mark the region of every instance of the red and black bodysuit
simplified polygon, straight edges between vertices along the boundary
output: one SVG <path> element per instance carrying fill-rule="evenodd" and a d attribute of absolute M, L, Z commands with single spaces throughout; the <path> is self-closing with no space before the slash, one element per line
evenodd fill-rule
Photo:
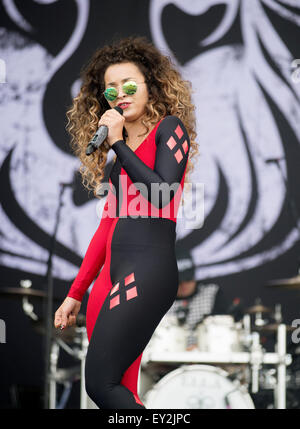
<path fill-rule="evenodd" d="M 89 245 L 79 271 L 67 295 L 81 301 L 84 294 L 100 270 L 89 297 L 86 318 L 89 346 L 86 358 L 85 378 L 87 393 L 99 407 L 104 409 L 145 408 L 138 396 L 137 385 L 140 364 L 143 352 L 160 321 L 172 305 L 176 297 L 178 288 L 178 269 L 175 255 L 176 219 L 182 192 L 190 146 L 189 136 L 182 122 L 178 117 L 169 115 L 159 121 L 139 147 L 134 151 L 121 140 L 114 143 L 112 147 L 117 156 L 109 178 L 110 187 L 100 223 Z M 171 185 L 171 192 L 158 192 L 158 185 L 161 189 Z"/>

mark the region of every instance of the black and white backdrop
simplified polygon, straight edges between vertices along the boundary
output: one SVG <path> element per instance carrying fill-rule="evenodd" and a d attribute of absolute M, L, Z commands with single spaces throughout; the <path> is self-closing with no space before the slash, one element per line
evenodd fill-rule
<path fill-rule="evenodd" d="M 290 201 L 294 202 L 295 211 L 300 214 L 300 76 L 295 68 L 300 57 L 300 0 L 173 0 L 108 0 L 1 0 L 0 5 L 0 55 L 2 67 L 2 79 L 0 85 L 0 114 L 1 240 L 0 247 L 1 287 L 18 287 L 21 279 L 31 279 L 33 289 L 46 290 L 47 259 L 57 211 L 60 183 L 75 180 L 76 189 L 67 188 L 64 195 L 53 260 L 54 294 L 63 298 L 77 272 L 89 242 L 97 226 L 103 205 L 83 188 L 76 170 L 79 164 L 68 146 L 69 138 L 65 130 L 67 109 L 80 87 L 79 71 L 95 50 L 116 36 L 144 35 L 173 60 L 185 78 L 191 81 L 197 121 L 197 139 L 200 154 L 190 181 L 204 184 L 204 222 L 201 228 L 185 229 L 184 219 L 179 219 L 177 226 L 177 248 L 190 250 L 196 266 L 196 276 L 199 280 L 218 283 L 230 299 L 240 297 L 247 308 L 259 296 L 268 307 L 281 302 L 285 322 L 289 323 L 300 316 L 299 309 L 300 292 L 266 287 L 267 280 L 296 276 L 300 261 L 299 222 L 292 213 Z M 9 387 L 13 384 L 41 386 L 43 377 L 43 343 L 41 334 L 33 330 L 29 320 L 24 314 L 19 300 L 0 296 L 0 317 L 6 324 L 6 343 L 1 345 L 1 407 L 10 405 Z M 278 164 L 265 161 L 274 158 L 280 159 Z"/>

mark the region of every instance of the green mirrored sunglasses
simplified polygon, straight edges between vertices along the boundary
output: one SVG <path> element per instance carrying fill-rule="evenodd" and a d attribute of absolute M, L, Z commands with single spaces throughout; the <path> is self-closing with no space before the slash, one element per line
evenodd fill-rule
<path fill-rule="evenodd" d="M 128 95 L 132 95 L 136 93 L 137 89 L 137 82 L 131 80 L 124 83 L 122 87 L 124 93 Z M 114 87 L 108 87 L 103 93 L 107 101 L 113 101 L 117 98 L 118 94 L 118 90 Z M 139 82 L 139 84 L 146 83 L 144 82 Z"/>

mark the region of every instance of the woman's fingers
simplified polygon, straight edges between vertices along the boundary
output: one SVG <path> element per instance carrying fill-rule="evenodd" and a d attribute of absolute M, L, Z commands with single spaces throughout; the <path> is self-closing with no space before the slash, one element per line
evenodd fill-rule
<path fill-rule="evenodd" d="M 63 312 L 62 314 L 61 323 L 61 329 L 62 329 L 68 326 L 68 318 L 67 314 Z"/>
<path fill-rule="evenodd" d="M 77 325 L 76 324 L 76 316 L 74 315 L 70 315 L 69 318 L 69 326 Z"/>
<path fill-rule="evenodd" d="M 55 317 L 54 324 L 55 328 L 58 328 L 61 324 L 61 312 L 56 311 L 58 312 L 55 313 Z"/>
<path fill-rule="evenodd" d="M 69 326 L 77 325 L 76 324 L 76 315 L 72 314 L 71 313 L 68 317 L 67 315 L 63 313 L 59 313 L 59 314 L 55 316 L 55 320 L 54 324 L 55 328 L 59 328 L 63 329 Z"/>
<path fill-rule="evenodd" d="M 55 323 L 54 321 L 55 328 L 63 328 L 67 326 L 68 326 L 68 317 L 66 313 L 62 311 L 59 311 L 55 313 Z"/>
<path fill-rule="evenodd" d="M 63 329 L 69 326 L 77 325 L 76 324 L 76 318 L 78 313 L 80 309 L 81 303 L 71 298 L 66 298 L 66 299 L 63 304 L 59 307 L 55 314 L 54 320 L 54 324 L 55 328 L 59 328 Z"/>

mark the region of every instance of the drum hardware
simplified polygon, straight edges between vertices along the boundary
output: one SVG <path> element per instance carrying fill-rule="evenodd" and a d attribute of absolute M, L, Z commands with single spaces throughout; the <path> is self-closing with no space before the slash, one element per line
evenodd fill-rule
<path fill-rule="evenodd" d="M 266 335 L 266 334 L 270 333 L 271 334 L 276 333 L 280 324 L 281 323 L 274 323 L 272 324 L 268 324 L 264 326 L 260 327 L 257 328 L 258 331 Z M 285 325 L 288 332 L 291 332 L 298 328 L 289 325 Z"/>
<path fill-rule="evenodd" d="M 276 368 L 268 368 L 264 367 L 261 372 L 260 377 L 260 385 L 261 389 L 268 390 L 274 390 L 276 387 Z M 300 389 L 300 369 L 293 368 L 294 358 L 291 365 L 287 369 L 286 379 L 286 383 L 287 389 L 299 391 Z M 299 400 L 300 402 L 300 395 Z"/>
<path fill-rule="evenodd" d="M 24 312 L 31 320 L 34 324 L 34 328 L 37 332 L 45 334 L 46 330 L 43 321 L 39 319 L 38 315 L 34 311 L 34 305 L 28 300 L 38 300 L 45 299 L 47 295 L 43 291 L 32 289 L 32 281 L 28 279 L 20 280 L 20 287 L 16 287 L 0 288 L 0 296 L 3 296 L 7 298 L 18 299 L 22 298 L 22 307 Z M 61 298 L 53 298 L 57 301 L 61 301 Z"/>
<path fill-rule="evenodd" d="M 82 409 L 86 409 L 88 405 L 88 398 L 85 387 L 85 362 L 89 343 L 85 327 L 81 327 L 77 329 L 81 330 L 80 331 L 81 343 L 81 348 L 80 352 L 79 357 L 81 361 L 81 376 L 80 395 L 80 408 Z"/>
<path fill-rule="evenodd" d="M 265 325 L 269 322 L 267 320 L 263 318 L 262 314 L 265 313 L 270 313 L 272 312 L 271 308 L 263 306 L 260 298 L 255 299 L 255 305 L 247 309 L 246 308 L 246 313 L 251 314 L 249 315 L 254 314 L 255 318 L 254 323 L 256 327 L 260 327 Z"/>
<path fill-rule="evenodd" d="M 282 313 L 281 304 L 276 304 L 275 306 L 274 317 L 275 323 L 279 324 L 283 322 Z"/>
<path fill-rule="evenodd" d="M 33 320 L 37 321 L 38 320 L 38 316 L 33 312 L 33 305 L 28 301 L 28 297 L 24 296 L 23 295 L 22 302 L 22 306 L 25 313 L 28 316 Z M 32 284 L 31 280 L 27 279 L 20 281 L 20 286 L 28 290 L 31 288 Z"/>
<path fill-rule="evenodd" d="M 255 331 L 251 332 L 251 321 L 250 314 L 244 315 L 242 323 L 234 323 L 231 316 L 225 315 L 218 318 L 215 316 L 206 317 L 202 324 L 202 334 L 201 338 L 206 340 L 195 350 L 190 351 L 182 350 L 173 351 L 167 350 L 163 351 L 159 348 L 155 347 L 150 341 L 143 354 L 143 361 L 144 370 L 147 371 L 147 367 L 154 363 L 170 363 L 177 364 L 180 368 L 184 365 L 207 364 L 211 365 L 224 366 L 231 369 L 231 374 L 227 372 L 227 376 L 231 380 L 235 379 L 237 382 L 239 377 L 243 376 L 244 386 L 250 385 L 252 394 L 258 393 L 260 387 L 261 373 L 263 367 L 267 365 L 276 366 L 276 384 L 274 387 L 274 400 L 276 408 L 285 408 L 286 383 L 285 376 L 286 366 L 290 365 L 291 361 L 291 356 L 286 353 L 286 326 L 283 324 L 277 324 L 277 343 L 275 353 L 266 352 L 260 344 L 260 333 Z M 223 335 L 230 339 L 225 343 L 219 342 L 219 350 L 214 339 L 208 340 L 209 336 L 207 332 L 214 333 L 219 329 L 219 335 L 223 329 Z M 233 371 L 235 365 L 241 365 L 240 371 Z M 260 307 L 254 310 L 270 310 L 266 307 L 264 309 Z M 156 384 L 158 385 L 167 376 L 165 376 Z M 168 349 L 173 349 L 171 344 Z M 207 328 L 205 332 L 203 325 Z M 202 350 L 207 346 L 206 351 Z M 161 329 L 158 325 L 157 330 Z M 236 336 L 237 331 L 240 335 Z"/>
<path fill-rule="evenodd" d="M 62 349 L 66 351 L 66 353 L 73 357 L 78 358 L 80 350 L 77 346 L 73 348 L 68 345 L 64 339 L 58 337 L 54 337 L 56 342 Z M 70 341 L 68 341 L 72 344 L 74 342 Z M 72 337 L 73 339 L 73 334 Z M 76 336 L 76 333 L 75 334 Z"/>
<path fill-rule="evenodd" d="M 251 319 L 250 314 L 246 314 L 243 316 L 243 320 L 242 324 L 243 328 L 242 333 L 242 341 L 246 350 L 247 350 L 250 348 L 252 340 L 251 331 Z"/>
<path fill-rule="evenodd" d="M 59 346 L 63 346 L 56 341 L 53 341 L 51 348 L 50 361 L 49 388 L 49 409 L 60 409 L 64 408 L 71 392 L 72 386 L 74 382 L 80 379 L 80 366 L 76 366 L 69 368 L 62 368 L 58 369 L 57 366 L 59 355 Z M 57 402 L 57 385 L 61 383 L 64 387 L 63 393 L 61 394 L 59 402 Z M 69 348 L 65 349 L 68 353 Z M 61 343 L 64 343 L 60 340 L 57 340 Z"/>
<path fill-rule="evenodd" d="M 23 297 L 22 300 L 22 306 L 23 310 L 27 316 L 31 318 L 32 320 L 36 321 L 38 320 L 38 316 L 34 313 L 33 308 L 34 308 L 32 304 L 29 301 L 27 297 Z"/>
<path fill-rule="evenodd" d="M 80 346 L 71 347 L 64 342 L 63 339 L 58 336 L 54 336 L 52 341 L 50 359 L 49 390 L 49 403 L 50 409 L 63 408 L 62 403 L 66 403 L 68 396 L 65 392 L 70 392 L 72 385 L 74 381 L 81 380 L 80 387 L 80 409 L 86 409 L 87 407 L 88 400 L 85 388 L 85 380 L 84 373 L 85 361 L 88 345 L 88 340 L 85 326 L 76 327 L 74 328 L 75 332 L 75 336 L 73 342 L 75 345 L 76 343 Z M 80 365 L 75 366 L 67 369 L 63 368 L 57 368 L 58 358 L 59 358 L 60 348 L 64 349 L 67 353 L 80 361 Z M 57 403 L 57 383 L 63 383 L 65 387 L 64 393 L 62 395 L 59 403 Z M 68 331 L 70 327 L 65 330 Z"/>
<path fill-rule="evenodd" d="M 83 371 L 88 342 L 86 334 L 85 321 L 85 316 L 82 314 L 78 314 L 76 320 L 76 326 L 71 326 L 64 330 L 56 329 L 51 325 L 51 343 L 49 369 L 48 379 L 49 393 L 48 393 L 50 409 L 59 408 L 63 408 L 69 396 L 73 383 L 81 378 L 81 407 L 86 408 L 86 396 L 84 382 Z M 31 289 L 32 284 L 30 280 L 20 280 L 21 288 L 4 288 L 0 289 L 0 294 L 14 298 L 22 297 L 22 305 L 24 313 L 30 318 L 33 323 L 34 330 L 43 335 L 47 334 L 44 320 L 39 318 L 35 312 L 33 304 L 29 302 L 28 298 L 32 299 L 34 298 L 43 299 L 47 296 L 45 292 L 37 290 Z M 81 364 L 70 368 L 57 368 L 60 348 L 73 357 L 81 361 Z M 56 402 L 57 384 L 62 384 L 64 387 L 59 403 Z M 55 297 L 54 300 L 60 301 L 63 299 Z"/>
<path fill-rule="evenodd" d="M 255 332 L 252 333 L 252 338 L 251 357 L 250 362 L 252 366 L 251 381 L 251 389 L 252 393 L 256 393 L 259 389 L 259 372 L 263 358 L 263 354 L 259 339 L 259 334 Z"/>
<path fill-rule="evenodd" d="M 287 386 L 286 398 L 287 408 L 292 409 L 300 409 L 300 360 L 298 347 L 294 344 L 290 344 L 288 349 L 291 354 L 292 358 L 292 363 L 286 369 L 286 388 Z M 262 388 L 267 392 L 272 386 L 268 377 L 270 374 L 266 373 L 265 378 L 262 383 Z"/>
<path fill-rule="evenodd" d="M 69 381 L 66 381 L 63 383 L 64 389 L 60 397 L 60 399 L 58 403 L 56 405 L 56 409 L 63 409 L 65 408 L 71 392 L 73 383 Z"/>
<path fill-rule="evenodd" d="M 253 329 L 261 334 L 266 336 L 276 334 L 277 331 L 280 324 L 282 324 L 282 317 L 281 304 L 277 304 L 276 303 L 274 312 L 272 312 L 272 316 L 273 322 L 264 320 L 261 322 L 257 323 L 257 319 L 254 323 Z M 295 328 L 292 326 L 285 324 L 286 330 L 288 332 L 292 332 Z M 264 312 L 266 312 L 267 307 L 264 307 Z M 268 313 L 269 311 L 271 309 L 268 309 Z M 263 338 L 261 338 L 262 342 Z M 251 308 L 254 309 L 254 307 Z M 265 340 L 267 340 L 266 337 Z"/>
<path fill-rule="evenodd" d="M 232 399 L 241 391 L 235 386 L 241 386 L 247 391 L 249 385 L 252 393 L 257 393 L 259 389 L 268 385 L 274 392 L 275 408 L 286 408 L 286 382 L 289 386 L 295 378 L 291 372 L 286 373 L 286 368 L 292 361 L 291 356 L 286 353 L 286 331 L 296 329 L 281 323 L 281 308 L 278 304 L 274 314 L 275 323 L 271 323 L 256 327 L 256 332 L 251 332 L 251 319 L 250 314 L 245 314 L 242 322 L 234 322 L 233 318 L 227 315 L 213 316 L 207 316 L 193 331 L 181 324 L 177 317 L 164 317 L 150 341 L 143 354 L 143 364 L 146 370 L 150 364 L 160 365 L 163 369 L 159 377 L 155 377 L 155 373 L 152 374 L 152 390 L 171 373 L 176 371 L 175 367 L 182 369 L 186 366 L 195 366 L 201 364 L 208 364 L 213 368 L 224 365 L 225 377 L 232 383 L 231 389 L 223 395 L 224 407 L 231 408 L 235 406 Z M 54 330 L 52 334 L 50 382 L 49 390 L 50 408 L 63 408 L 69 396 L 72 384 L 76 380 L 81 379 L 81 391 L 80 404 L 81 408 L 87 408 L 89 400 L 85 391 L 84 380 L 84 367 L 88 344 L 85 326 L 85 316 L 78 314 L 76 327 L 70 327 L 64 331 Z M 219 349 L 213 345 L 213 340 L 207 340 L 208 350 L 203 350 L 199 348 L 188 353 L 185 348 L 187 336 L 198 331 L 200 326 L 208 328 L 212 332 L 216 329 L 223 329 L 223 334 L 230 341 L 219 343 Z M 4 292 L 9 296 L 21 296 L 27 299 L 23 303 L 24 312 L 32 321 L 37 329 L 43 333 L 43 325 L 34 312 L 33 306 L 27 298 L 42 298 L 46 295 L 43 292 L 21 287 L 14 294 L 11 287 L 9 292 Z M 260 344 L 260 332 L 278 333 L 275 353 L 266 353 Z M 69 369 L 57 368 L 57 364 L 60 347 L 81 363 Z M 208 406 L 212 406 L 203 391 L 203 397 L 199 398 L 192 396 L 191 403 L 194 408 Z M 269 309 L 257 303 L 255 307 L 250 307 L 251 314 L 268 313 Z M 58 403 L 56 399 L 56 390 L 57 384 L 64 385 L 64 390 Z M 264 368 L 269 365 L 275 365 L 277 370 Z M 299 389 L 297 380 L 294 390 Z"/>
<path fill-rule="evenodd" d="M 84 373 L 85 357 L 87 352 L 88 342 L 85 324 L 85 316 L 79 313 L 76 318 L 76 326 L 71 326 L 64 330 L 56 329 L 51 324 L 51 343 L 49 360 L 48 387 L 47 397 L 49 398 L 49 409 L 64 408 L 69 396 L 74 382 L 81 379 L 80 392 L 80 408 L 86 408 L 89 401 L 85 390 L 84 379 Z M 11 298 L 16 299 L 22 298 L 22 307 L 24 312 L 30 319 L 33 324 L 33 329 L 41 335 L 46 335 L 46 328 L 44 320 L 38 317 L 34 310 L 34 306 L 29 300 L 39 300 L 47 298 L 47 294 L 43 291 L 31 289 L 32 284 L 31 280 L 26 279 L 20 281 L 20 288 L 9 287 L 0 289 L 0 295 Z M 61 348 L 68 354 L 81 362 L 80 365 L 76 365 L 70 368 L 57 368 L 58 360 Z M 64 385 L 64 390 L 60 397 L 59 402 L 57 402 L 57 384 Z M 55 301 L 61 302 L 63 298 L 53 297 Z"/>
<path fill-rule="evenodd" d="M 260 378 L 259 383 L 261 388 L 267 390 L 274 390 L 276 387 L 276 369 L 274 368 L 266 369 L 268 368 L 263 368 L 260 374 Z"/>
<path fill-rule="evenodd" d="M 31 288 L 32 284 L 31 280 L 25 279 L 20 281 L 20 288 L 9 287 L 9 288 L 0 288 L 0 294 L 14 299 L 18 299 L 22 298 L 22 307 L 25 314 L 30 318 L 33 323 L 33 327 L 35 331 L 41 334 L 46 335 L 46 329 L 44 320 L 37 315 L 34 311 L 34 306 L 29 300 L 37 300 L 43 299 L 47 296 L 45 292 L 39 290 L 35 290 Z M 75 327 L 70 327 L 65 330 L 61 330 L 55 329 L 52 325 L 52 336 L 62 339 L 64 343 L 72 343 L 78 341 L 76 335 Z M 77 326 L 85 326 L 85 316 L 82 314 L 78 314 L 76 320 Z M 62 298 L 54 297 L 54 300 L 61 302 Z"/>
<path fill-rule="evenodd" d="M 14 287 L 0 288 L 0 296 L 3 296 L 7 298 L 18 299 L 22 298 L 22 307 L 24 312 L 29 318 L 35 322 L 39 322 L 40 319 L 34 311 L 34 305 L 28 300 L 30 299 L 39 300 L 44 299 L 48 296 L 45 292 L 38 290 L 32 289 L 32 284 L 31 280 L 27 279 L 22 279 L 24 280 L 20 280 L 20 287 Z M 55 297 L 54 296 L 54 300 L 61 301 L 61 298 Z"/>
<path fill-rule="evenodd" d="M 61 368 L 56 370 L 54 374 L 51 374 L 51 379 L 55 380 L 56 383 L 62 383 L 60 384 L 66 383 L 66 382 L 71 384 L 75 381 L 79 380 L 80 378 L 80 365 L 78 365 L 68 368 Z"/>
<path fill-rule="evenodd" d="M 251 377 L 251 373 L 248 366 L 244 364 L 242 365 L 231 365 L 228 364 L 224 365 L 218 365 L 218 368 L 219 367 L 228 373 L 228 378 L 232 381 L 238 380 L 241 385 L 245 386 L 249 390 L 250 381 Z"/>

